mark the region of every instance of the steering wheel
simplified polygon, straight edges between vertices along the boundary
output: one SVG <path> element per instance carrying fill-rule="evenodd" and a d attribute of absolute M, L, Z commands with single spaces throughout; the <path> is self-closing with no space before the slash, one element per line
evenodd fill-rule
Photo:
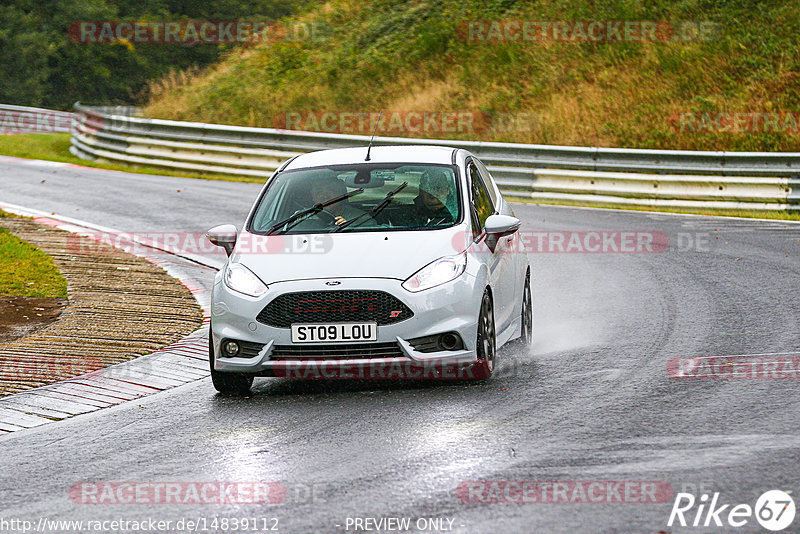
<path fill-rule="evenodd" d="M 332 213 L 326 209 L 322 209 L 313 216 L 317 217 L 328 225 L 335 225 L 336 220 L 336 216 Z"/>

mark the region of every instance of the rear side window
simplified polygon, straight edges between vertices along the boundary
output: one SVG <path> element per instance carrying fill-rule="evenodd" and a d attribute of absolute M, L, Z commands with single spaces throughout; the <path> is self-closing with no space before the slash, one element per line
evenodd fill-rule
<path fill-rule="evenodd" d="M 471 161 L 468 167 L 470 182 L 470 197 L 472 208 L 474 212 L 473 223 L 473 229 L 476 235 L 481 232 L 488 217 L 493 214 L 494 210 L 493 204 L 480 174 L 475 164 Z"/>

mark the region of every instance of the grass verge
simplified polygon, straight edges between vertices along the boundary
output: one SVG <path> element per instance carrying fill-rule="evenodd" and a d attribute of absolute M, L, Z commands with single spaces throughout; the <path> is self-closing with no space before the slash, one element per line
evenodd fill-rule
<path fill-rule="evenodd" d="M 67 296 L 67 282 L 56 267 L 52 258 L 37 248 L 18 238 L 0 227 L 0 296 L 45 297 L 58 297 L 63 298 Z M 7 217 L 6 213 L 0 211 L 0 218 Z"/>
<path fill-rule="evenodd" d="M 0 154 L 15 157 L 61 162 L 102 169 L 144 174 L 218 180 L 235 182 L 264 183 L 265 178 L 249 177 L 243 177 L 227 175 L 183 172 L 157 167 L 140 166 L 88 161 L 76 157 L 69 152 L 70 142 L 70 133 L 56 133 L 54 134 L 34 134 L 0 135 Z"/>

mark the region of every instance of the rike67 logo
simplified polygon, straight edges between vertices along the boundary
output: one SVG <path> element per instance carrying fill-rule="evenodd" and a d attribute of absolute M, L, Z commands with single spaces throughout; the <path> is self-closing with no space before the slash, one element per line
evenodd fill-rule
<path fill-rule="evenodd" d="M 731 505 L 719 503 L 720 492 L 714 493 L 709 502 L 709 495 L 703 494 L 698 500 L 691 493 L 677 493 L 667 525 L 671 527 L 675 524 L 685 527 L 723 527 L 725 522 L 730 527 L 738 528 L 746 525 L 754 517 L 760 526 L 770 531 L 781 531 L 787 528 L 793 523 L 796 512 L 795 503 L 789 494 L 780 490 L 771 490 L 762 494 L 757 500 L 753 508 L 748 504 Z"/>

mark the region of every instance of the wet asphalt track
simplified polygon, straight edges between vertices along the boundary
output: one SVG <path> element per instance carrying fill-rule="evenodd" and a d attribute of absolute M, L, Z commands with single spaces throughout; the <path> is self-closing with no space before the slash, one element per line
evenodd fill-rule
<path fill-rule="evenodd" d="M 457 532 L 703 532 L 699 529 L 666 527 L 672 501 L 659 504 L 490 504 L 461 502 L 455 490 L 463 481 L 655 481 L 669 483 L 676 491 L 701 486 L 720 493 L 721 502 L 754 504 L 760 493 L 777 487 L 800 495 L 800 380 L 675 380 L 667 377 L 666 362 L 673 357 L 800 352 L 800 224 L 516 205 L 525 230 L 649 230 L 670 236 L 671 250 L 656 254 L 532 254 L 535 325 L 533 350 L 527 352 L 514 345 L 501 350 L 502 373 L 485 383 L 463 384 L 391 382 L 296 382 L 258 378 L 251 398 L 236 399 L 216 395 L 208 379 L 113 408 L 0 438 L 0 518 L 86 520 L 170 520 L 208 518 L 277 518 L 280 532 L 344 532 L 348 517 L 448 518 Z M 2 162 L 0 201 L 46 210 L 125 231 L 162 230 L 202 230 L 225 221 L 240 224 L 258 190 L 258 185 L 158 177 Z M 285 502 L 275 505 L 84 505 L 71 502 L 68 488 L 81 481 L 277 481 L 289 490 Z M 717 531 L 762 531 L 752 518 L 745 528 Z M 788 531 L 800 532 L 800 517 Z"/>

